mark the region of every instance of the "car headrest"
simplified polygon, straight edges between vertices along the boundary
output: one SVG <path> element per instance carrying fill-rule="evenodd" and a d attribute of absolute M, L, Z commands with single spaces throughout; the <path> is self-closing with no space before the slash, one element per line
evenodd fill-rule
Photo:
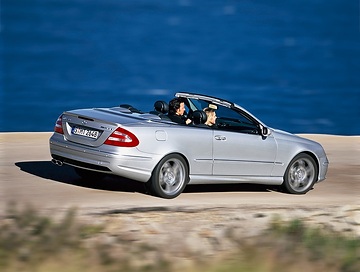
<path fill-rule="evenodd" d="M 156 101 L 154 104 L 154 106 L 155 110 L 159 112 L 164 114 L 168 112 L 169 111 L 169 107 L 167 103 L 164 101 Z"/>
<path fill-rule="evenodd" d="M 192 116 L 194 125 L 204 124 L 206 122 L 207 118 L 207 116 L 205 112 L 201 110 L 197 110 L 193 112 Z"/>

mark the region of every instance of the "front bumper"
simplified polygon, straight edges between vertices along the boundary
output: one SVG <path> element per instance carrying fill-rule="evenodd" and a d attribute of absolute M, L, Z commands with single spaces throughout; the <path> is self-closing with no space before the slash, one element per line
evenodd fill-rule
<path fill-rule="evenodd" d="M 326 175 L 328 170 L 329 164 L 329 162 L 326 156 L 324 157 L 322 157 L 319 162 L 319 174 L 318 181 L 316 182 L 320 182 L 326 179 Z"/>

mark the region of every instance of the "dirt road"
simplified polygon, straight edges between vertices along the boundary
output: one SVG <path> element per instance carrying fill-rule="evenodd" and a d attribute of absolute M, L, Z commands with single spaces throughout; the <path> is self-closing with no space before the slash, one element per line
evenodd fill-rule
<path fill-rule="evenodd" d="M 118 253 L 137 267 L 157 264 L 158 256 L 179 268 L 173 271 L 183 271 L 199 260 L 209 260 L 235 252 L 244 237 L 252 241 L 254 237 L 263 233 L 274 219 L 279 218 L 284 222 L 299 218 L 305 223 L 347 235 L 360 237 L 360 137 L 349 137 L 318 135 L 302 135 L 322 143 L 326 151 L 331 165 L 326 179 L 305 195 L 297 196 L 270 190 L 263 186 L 235 185 L 189 186 L 177 199 L 167 200 L 147 195 L 142 184 L 126 181 L 119 178 L 107 178 L 102 181 L 80 179 L 70 166 L 58 167 L 50 162 L 48 142 L 51 133 L 1 133 L 0 138 L 0 224 L 10 224 L 6 219 L 6 211 L 9 203 L 14 202 L 21 208 L 30 206 L 36 209 L 42 214 L 62 217 L 71 208 L 77 208 L 77 215 L 83 220 L 92 224 L 101 224 L 104 228 L 100 233 L 91 238 L 95 246 L 104 245 L 118 258 Z M 151 245 L 151 249 L 139 258 L 135 251 L 143 252 L 144 245 Z"/>
<path fill-rule="evenodd" d="M 324 146 L 330 162 L 330 166 L 326 180 L 316 185 L 314 189 L 305 195 L 301 196 L 289 195 L 269 190 L 265 186 L 233 185 L 218 185 L 204 186 L 196 185 L 188 186 L 185 192 L 175 199 L 171 200 L 166 200 L 147 195 L 142 184 L 126 181 L 119 178 L 107 178 L 100 182 L 93 180 L 81 180 L 69 166 L 57 167 L 50 162 L 48 142 L 51 133 L 0 133 L 0 142 L 1 188 L 0 195 L 1 201 L 0 214 L 4 212 L 7 203 L 14 202 L 26 205 L 30 204 L 36 208 L 53 213 L 71 207 L 77 207 L 80 212 L 86 214 L 100 211 L 126 209 L 153 209 L 158 207 L 189 208 L 200 209 L 204 208 L 269 207 L 286 207 L 321 208 L 348 205 L 360 205 L 360 137 L 319 135 L 302 135 L 305 137 L 316 140 Z"/>

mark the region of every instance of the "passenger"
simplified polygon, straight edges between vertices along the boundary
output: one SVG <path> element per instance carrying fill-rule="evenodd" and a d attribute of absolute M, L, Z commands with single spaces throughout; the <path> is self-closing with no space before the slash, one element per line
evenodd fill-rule
<path fill-rule="evenodd" d="M 181 124 L 190 124 L 192 121 L 184 116 L 185 108 L 185 104 L 178 98 L 173 98 L 169 103 L 169 111 L 168 116 L 171 120 L 172 121 Z"/>
<path fill-rule="evenodd" d="M 207 122 L 206 120 L 205 125 L 210 126 L 214 126 L 216 123 L 216 118 L 217 118 L 215 110 L 217 109 L 217 106 L 215 105 L 210 104 L 209 107 L 205 108 L 204 110 L 207 116 Z"/>

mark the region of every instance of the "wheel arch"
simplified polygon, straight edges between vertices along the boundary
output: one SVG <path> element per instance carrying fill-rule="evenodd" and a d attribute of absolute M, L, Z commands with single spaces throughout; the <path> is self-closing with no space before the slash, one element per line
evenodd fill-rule
<path fill-rule="evenodd" d="M 171 152 L 164 155 L 159 161 L 156 165 L 164 158 L 170 155 L 178 155 L 180 156 L 185 160 L 187 168 L 188 168 L 189 174 L 190 176 L 190 164 L 186 156 L 183 154 L 179 152 L 174 151 L 176 152 Z"/>
<path fill-rule="evenodd" d="M 174 152 L 170 152 L 165 154 L 161 157 L 160 158 L 156 163 L 151 172 L 152 173 L 153 173 L 156 167 L 161 161 L 163 159 L 168 156 L 173 155 L 178 155 L 182 157 L 186 163 L 187 169 L 188 167 L 189 177 L 190 175 L 190 164 L 188 158 L 183 154 L 179 152 L 175 151 Z"/>

